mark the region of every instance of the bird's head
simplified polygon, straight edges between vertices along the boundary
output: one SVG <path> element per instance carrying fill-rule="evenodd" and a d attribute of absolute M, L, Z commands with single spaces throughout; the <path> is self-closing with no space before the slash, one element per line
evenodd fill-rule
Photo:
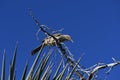
<path fill-rule="evenodd" d="M 62 42 L 65 41 L 69 41 L 73 42 L 73 41 L 70 35 L 61 35 L 60 39 Z"/>

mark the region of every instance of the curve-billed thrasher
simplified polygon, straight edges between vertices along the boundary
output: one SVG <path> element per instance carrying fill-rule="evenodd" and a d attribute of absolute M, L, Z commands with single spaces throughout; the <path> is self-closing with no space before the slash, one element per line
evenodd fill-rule
<path fill-rule="evenodd" d="M 53 37 L 49 36 L 43 40 L 41 45 L 36 48 L 33 50 L 32 50 L 31 54 L 33 55 L 39 51 L 40 50 L 42 49 L 40 48 L 44 48 L 46 46 L 55 46 L 56 45 L 56 41 Z M 65 41 L 72 41 L 71 37 L 69 36 L 71 35 L 65 35 L 58 33 L 56 34 L 51 35 L 54 36 L 58 41 L 59 39 L 60 44 L 61 43 Z"/>

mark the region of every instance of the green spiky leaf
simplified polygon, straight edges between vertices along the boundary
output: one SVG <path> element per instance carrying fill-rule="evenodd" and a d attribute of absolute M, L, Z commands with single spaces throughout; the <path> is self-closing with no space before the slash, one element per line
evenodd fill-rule
<path fill-rule="evenodd" d="M 2 67 L 1 80 L 5 80 L 5 63 L 6 53 L 4 49 L 3 59 L 2 66 Z"/>
<path fill-rule="evenodd" d="M 14 54 L 11 65 L 10 66 L 9 80 L 13 80 L 14 78 L 15 72 L 15 68 L 16 56 L 18 45 L 17 43 L 14 51 Z"/>
<path fill-rule="evenodd" d="M 20 80 L 25 80 L 27 73 L 28 66 L 28 62 L 27 60 L 24 70 L 22 77 L 22 79 Z"/>

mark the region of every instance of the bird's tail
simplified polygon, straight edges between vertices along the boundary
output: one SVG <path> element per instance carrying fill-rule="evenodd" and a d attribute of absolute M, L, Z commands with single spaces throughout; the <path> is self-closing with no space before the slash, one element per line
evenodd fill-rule
<path fill-rule="evenodd" d="M 33 55 L 39 51 L 42 51 L 42 48 L 45 46 L 43 44 L 39 46 L 31 51 L 31 55 Z"/>

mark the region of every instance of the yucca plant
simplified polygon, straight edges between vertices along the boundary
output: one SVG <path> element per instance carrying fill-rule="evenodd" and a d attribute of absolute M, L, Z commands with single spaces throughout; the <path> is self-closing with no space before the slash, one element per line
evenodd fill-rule
<path fill-rule="evenodd" d="M 63 69 L 62 65 L 63 61 L 63 59 L 61 59 L 60 63 L 57 68 L 55 72 L 56 73 L 52 73 L 53 69 L 52 71 L 53 68 L 51 67 L 55 67 L 52 65 L 54 64 L 51 58 L 52 55 L 51 55 L 53 52 L 53 50 L 49 50 L 48 54 L 45 54 L 40 56 L 41 52 L 40 54 L 40 50 L 36 57 L 33 64 L 32 63 L 32 67 L 31 67 L 29 71 L 28 69 L 28 62 L 27 60 L 24 70 L 23 68 L 23 73 L 21 79 L 22 80 L 61 80 L 67 78 L 65 79 L 69 80 L 71 76 L 74 71 L 75 67 L 74 67 L 73 71 L 71 71 L 69 75 L 65 75 L 67 68 L 69 64 L 67 63 Z M 15 66 L 17 53 L 17 48 L 18 48 L 17 46 L 19 45 L 16 45 L 16 49 L 15 47 L 13 58 L 11 63 L 10 66 L 9 79 L 7 80 L 16 80 Z M 5 72 L 5 62 L 6 52 L 4 51 L 2 63 L 2 67 L 1 80 L 5 80 L 6 77 Z M 60 70 L 61 68 L 62 67 L 62 70 Z M 40 58 L 40 62 L 39 60 Z M 28 70 L 28 74 L 27 72 Z"/>

